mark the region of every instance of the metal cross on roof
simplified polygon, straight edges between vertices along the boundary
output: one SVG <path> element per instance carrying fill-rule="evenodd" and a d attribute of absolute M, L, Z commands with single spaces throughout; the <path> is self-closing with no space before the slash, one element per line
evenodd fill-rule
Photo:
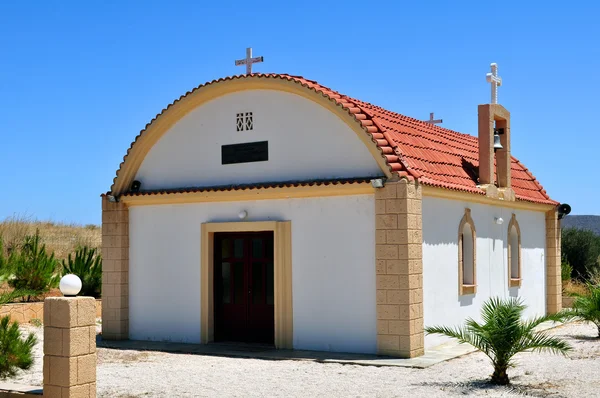
<path fill-rule="evenodd" d="M 502 85 L 502 79 L 498 75 L 498 67 L 496 63 L 491 63 L 491 73 L 486 73 L 486 81 L 491 84 L 491 104 L 497 104 L 497 88 Z"/>
<path fill-rule="evenodd" d="M 246 58 L 244 59 L 234 61 L 236 66 L 246 65 L 246 74 L 251 74 L 252 72 L 252 64 L 257 63 L 263 62 L 264 60 L 263 56 L 256 57 L 252 58 L 252 49 L 251 47 L 246 49 Z"/>
<path fill-rule="evenodd" d="M 432 125 L 444 123 L 442 119 L 434 119 L 434 112 L 430 113 L 430 119 L 425 121 L 427 123 L 434 124 Z"/>

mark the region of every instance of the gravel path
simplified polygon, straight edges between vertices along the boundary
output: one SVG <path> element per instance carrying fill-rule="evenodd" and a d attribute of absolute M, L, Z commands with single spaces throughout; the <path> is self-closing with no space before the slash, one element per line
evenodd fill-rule
<path fill-rule="evenodd" d="M 122 351 L 111 349 L 98 349 L 98 397 L 313 397 L 429 397 L 466 396 L 508 397 L 528 395 L 538 397 L 600 397 L 600 340 L 596 339 L 596 327 L 576 322 L 554 329 L 549 333 L 566 338 L 576 348 L 568 357 L 531 353 L 521 354 L 517 357 L 518 367 L 508 371 L 513 384 L 508 388 L 491 386 L 485 382 L 492 371 L 486 356 L 478 352 L 424 369 L 358 366 L 354 365 L 327 364 L 305 361 L 273 361 L 152 352 Z M 42 376 L 41 352 L 42 344 L 38 343 L 36 350 L 36 364 L 32 369 L 19 375 L 14 382 L 41 386 Z M 39 335 L 41 343 L 41 328 L 28 327 Z"/>

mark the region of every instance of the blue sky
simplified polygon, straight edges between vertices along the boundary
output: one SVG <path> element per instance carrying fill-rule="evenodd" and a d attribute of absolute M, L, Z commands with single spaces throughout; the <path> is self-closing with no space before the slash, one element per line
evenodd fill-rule
<path fill-rule="evenodd" d="M 574 214 L 600 214 L 599 156 L 600 26 L 597 22 L 600 6 L 594 2 L 506 1 L 502 2 L 414 1 L 364 2 L 304 1 L 300 2 L 112 1 L 95 2 L 3 0 L 0 5 L 0 219 L 14 214 L 81 224 L 100 223 L 100 194 L 108 190 L 120 161 L 133 138 L 162 108 L 190 89 L 212 79 L 244 72 L 243 67 L 234 67 L 234 59 L 243 58 L 247 45 L 266 58 L 254 71 L 287 73 L 305 76 L 341 92 L 412 117 L 426 119 L 432 111 L 444 120 L 444 127 L 477 135 L 477 104 L 489 102 L 489 85 L 484 81 L 490 62 L 497 62 L 503 82 L 498 99 L 512 114 L 512 152 L 534 173 L 554 199 L 572 204 Z"/>

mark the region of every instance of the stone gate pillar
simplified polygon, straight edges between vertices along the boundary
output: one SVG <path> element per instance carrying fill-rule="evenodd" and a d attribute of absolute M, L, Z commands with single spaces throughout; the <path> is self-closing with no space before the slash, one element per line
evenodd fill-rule
<path fill-rule="evenodd" d="M 91 297 L 51 297 L 44 300 L 44 347 L 43 370 L 43 396 L 49 398 L 73 398 L 77 397 L 86 398 L 96 397 L 96 310 L 95 299 Z"/>

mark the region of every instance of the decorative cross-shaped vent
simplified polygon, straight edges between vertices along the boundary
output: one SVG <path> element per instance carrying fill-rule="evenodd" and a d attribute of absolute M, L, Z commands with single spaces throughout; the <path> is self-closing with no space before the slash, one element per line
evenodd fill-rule
<path fill-rule="evenodd" d="M 244 129 L 244 114 L 242 113 L 237 113 L 236 120 L 237 131 L 243 131 Z"/>
<path fill-rule="evenodd" d="M 253 130 L 253 113 L 251 112 L 246 112 L 244 113 L 237 113 L 236 116 L 236 127 L 237 131 L 252 130 Z"/>
<path fill-rule="evenodd" d="M 245 130 L 253 130 L 253 116 L 252 112 L 246 112 L 245 115 Z"/>

